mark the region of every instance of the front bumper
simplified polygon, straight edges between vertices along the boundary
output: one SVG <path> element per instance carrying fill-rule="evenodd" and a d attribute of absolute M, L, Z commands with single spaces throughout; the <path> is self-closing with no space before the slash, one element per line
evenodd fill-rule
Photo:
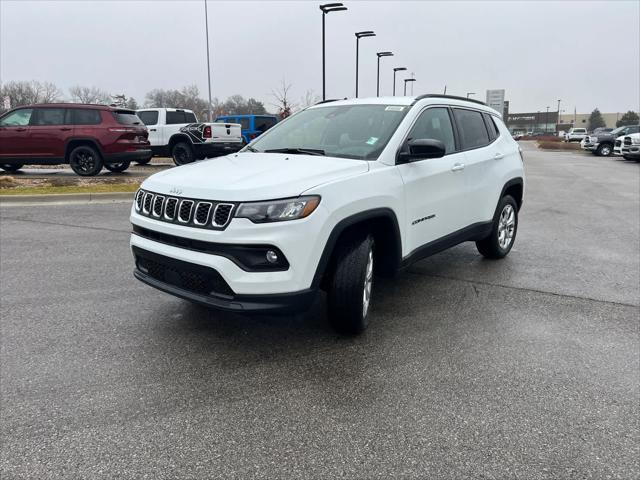
<path fill-rule="evenodd" d="M 307 310 L 313 303 L 317 294 L 317 289 L 312 288 L 290 293 L 276 294 L 235 294 L 216 270 L 187 262 L 164 256 L 133 246 L 132 249 L 136 263 L 134 276 L 141 281 L 155 288 L 178 297 L 216 309 L 235 312 L 293 313 Z"/>
<path fill-rule="evenodd" d="M 593 142 L 587 143 L 581 142 L 581 148 L 584 150 L 594 151 L 597 150 L 599 143 L 595 143 Z"/>
<path fill-rule="evenodd" d="M 226 155 L 232 153 L 239 151 L 243 145 L 241 141 L 239 142 L 218 142 L 210 143 L 194 144 L 194 153 L 197 158 L 206 158 Z"/>
<path fill-rule="evenodd" d="M 624 145 L 621 149 L 621 154 L 628 158 L 635 159 L 640 159 L 640 145 L 634 145 L 628 146 Z"/>

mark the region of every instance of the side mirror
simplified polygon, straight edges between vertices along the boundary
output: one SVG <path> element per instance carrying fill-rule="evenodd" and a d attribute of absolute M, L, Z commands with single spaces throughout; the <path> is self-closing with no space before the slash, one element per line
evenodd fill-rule
<path fill-rule="evenodd" d="M 434 139 L 412 139 L 405 143 L 398 155 L 398 163 L 407 163 L 413 161 L 422 159 L 441 158 L 446 154 L 446 149 L 442 141 Z"/>

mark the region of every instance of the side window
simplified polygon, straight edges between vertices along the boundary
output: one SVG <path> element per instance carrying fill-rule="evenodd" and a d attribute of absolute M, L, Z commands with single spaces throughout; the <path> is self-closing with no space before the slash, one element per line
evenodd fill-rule
<path fill-rule="evenodd" d="M 13 126 L 28 126 L 32 115 L 32 109 L 20 109 L 15 111 L 8 114 L 0 119 L 0 126 L 6 127 Z"/>
<path fill-rule="evenodd" d="M 462 146 L 463 149 L 468 149 L 486 146 L 490 143 L 488 132 L 481 113 L 477 111 L 464 109 L 455 108 L 454 113 L 460 133 Z"/>
<path fill-rule="evenodd" d="M 38 126 L 61 125 L 65 125 L 65 117 L 66 109 L 62 108 L 37 108 L 34 116 L 35 120 L 30 123 L 33 125 Z"/>
<path fill-rule="evenodd" d="M 246 117 L 242 117 L 244 118 L 240 118 L 238 122 L 236 122 L 241 124 L 242 131 L 243 130 L 249 130 L 250 128 L 250 119 Z"/>
<path fill-rule="evenodd" d="M 184 112 L 186 123 L 197 123 L 197 120 L 195 114 L 192 112 Z"/>
<path fill-rule="evenodd" d="M 167 111 L 166 114 L 166 124 L 184 124 L 186 123 L 185 112 L 181 111 Z"/>
<path fill-rule="evenodd" d="M 72 113 L 72 123 L 76 125 L 96 125 L 101 123 L 101 118 L 99 110 L 89 109 L 69 109 Z"/>
<path fill-rule="evenodd" d="M 484 113 L 483 115 L 489 134 L 490 140 L 492 141 L 496 139 L 499 135 L 499 131 L 492 116 L 489 114 Z"/>
<path fill-rule="evenodd" d="M 255 126 L 255 130 L 258 130 L 263 132 L 274 126 L 276 123 L 276 119 L 272 117 L 255 117 L 254 122 Z"/>
<path fill-rule="evenodd" d="M 455 143 L 452 125 L 448 110 L 447 108 L 435 107 L 437 108 L 429 108 L 421 113 L 409 134 L 408 139 L 433 139 L 442 141 L 445 146 L 447 154 L 455 151 Z"/>
<path fill-rule="evenodd" d="M 138 111 L 137 114 L 138 118 L 146 125 L 156 125 L 158 122 L 159 112 L 157 111 Z"/>

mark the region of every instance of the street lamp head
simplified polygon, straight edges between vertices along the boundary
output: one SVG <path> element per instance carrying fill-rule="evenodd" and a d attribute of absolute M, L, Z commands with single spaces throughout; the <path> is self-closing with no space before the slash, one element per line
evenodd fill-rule
<path fill-rule="evenodd" d="M 355 35 L 357 38 L 368 37 L 372 37 L 377 35 L 372 31 L 362 31 L 360 32 L 356 32 Z"/>
<path fill-rule="evenodd" d="M 378 52 L 375 54 L 379 57 L 389 56 L 393 56 L 394 55 L 393 53 L 389 51 L 384 51 L 386 52 Z"/>
<path fill-rule="evenodd" d="M 396 67 L 394 68 L 393 69 L 394 72 L 400 71 L 404 71 L 408 69 L 405 67 Z"/>
<path fill-rule="evenodd" d="M 330 3 L 328 4 L 320 5 L 319 8 L 321 9 L 324 14 L 336 11 L 342 11 L 347 10 L 347 6 L 346 8 L 342 3 Z"/>
<path fill-rule="evenodd" d="M 405 84 L 407 82 L 413 82 L 418 81 L 414 78 L 407 78 L 409 79 L 404 79 Z"/>

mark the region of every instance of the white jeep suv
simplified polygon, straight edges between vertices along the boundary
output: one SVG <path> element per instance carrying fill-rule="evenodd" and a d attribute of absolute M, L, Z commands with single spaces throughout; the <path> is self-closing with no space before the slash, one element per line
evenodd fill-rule
<path fill-rule="evenodd" d="M 135 261 L 134 275 L 143 282 L 178 297 L 220 309 L 238 312 L 301 312 L 310 306 L 319 290 L 326 290 L 331 324 L 341 332 L 358 333 L 366 327 L 375 274 L 388 275 L 418 260 L 465 241 L 475 241 L 480 254 L 496 260 L 509 254 L 515 240 L 524 190 L 524 177 L 522 153 L 497 112 L 477 101 L 442 95 L 425 95 L 417 97 L 388 97 L 324 102 L 299 112 L 269 130 L 238 153 L 160 172 L 148 178 L 137 193 L 131 212 L 131 245 Z"/>

